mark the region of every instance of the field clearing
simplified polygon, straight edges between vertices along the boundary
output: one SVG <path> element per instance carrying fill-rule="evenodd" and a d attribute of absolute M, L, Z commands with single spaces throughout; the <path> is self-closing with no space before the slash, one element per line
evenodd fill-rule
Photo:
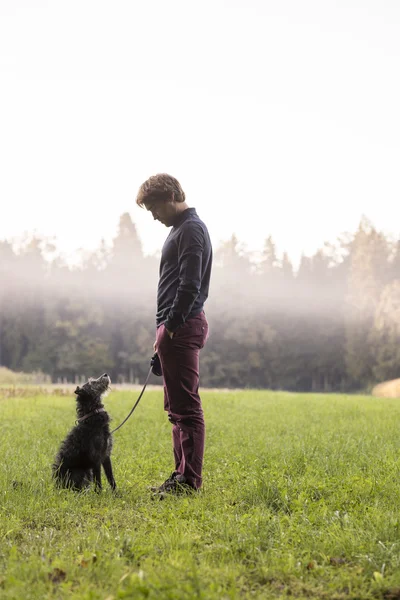
<path fill-rule="evenodd" d="M 51 480 L 51 464 L 59 444 L 75 420 L 75 397 L 39 392 L 30 387 L 28 392 L 10 396 L 0 389 L 0 598 L 5 600 L 52 599 L 116 600 L 120 598 L 181 599 L 313 598 L 340 599 L 400 599 L 400 476 L 399 401 L 359 396 L 295 394 L 254 391 L 203 393 L 207 434 L 203 491 L 195 498 L 168 498 L 164 501 L 152 500 L 148 487 L 165 479 L 172 472 L 170 426 L 162 409 L 161 391 L 147 391 L 133 416 L 114 437 L 113 467 L 120 494 L 113 496 L 103 475 L 103 492 L 98 495 L 91 491 L 81 494 L 55 489 Z M 115 426 L 126 416 L 138 394 L 131 391 L 113 391 L 105 401 Z"/>
<path fill-rule="evenodd" d="M 377 385 L 373 388 L 372 393 L 374 396 L 390 398 L 396 398 L 400 399 L 400 379 L 394 379 L 396 380 L 391 380 L 383 382 Z"/>

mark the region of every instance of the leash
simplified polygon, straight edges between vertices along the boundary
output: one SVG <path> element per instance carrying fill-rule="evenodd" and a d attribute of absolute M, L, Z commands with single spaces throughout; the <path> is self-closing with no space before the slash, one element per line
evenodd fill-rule
<path fill-rule="evenodd" d="M 134 411 L 140 400 L 145 390 L 152 372 L 157 375 L 161 375 L 161 372 L 158 372 L 159 364 L 159 359 L 157 355 L 158 354 L 154 354 L 151 360 L 151 366 L 146 379 L 142 390 L 136 402 L 131 410 L 127 416 L 121 424 L 112 431 L 111 431 L 110 435 L 114 433 L 123 426 L 130 417 Z"/>

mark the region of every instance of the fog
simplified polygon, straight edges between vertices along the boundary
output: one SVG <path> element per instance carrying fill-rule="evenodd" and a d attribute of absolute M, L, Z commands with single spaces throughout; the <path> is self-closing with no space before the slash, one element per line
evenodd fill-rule
<path fill-rule="evenodd" d="M 210 338 L 202 354 L 202 381 L 205 386 L 262 387 L 311 390 L 362 389 L 379 380 L 397 376 L 396 353 L 385 345 L 385 335 L 389 330 L 395 342 L 400 334 L 397 308 L 398 294 L 396 284 L 400 279 L 400 261 L 399 244 L 388 239 L 364 218 L 357 231 L 339 236 L 336 244 L 326 244 L 311 257 L 302 256 L 298 270 L 294 270 L 285 252 L 277 250 L 271 236 L 266 236 L 264 252 L 256 254 L 248 253 L 234 235 L 214 249 L 214 263 L 209 296 L 205 308 L 210 327 Z M 146 372 L 154 338 L 159 256 L 144 256 L 138 231 L 129 214 L 125 213 L 120 219 L 118 234 L 109 246 L 103 242 L 95 252 L 83 252 L 78 263 L 71 267 L 58 255 L 56 242 L 28 235 L 17 249 L 11 240 L 0 242 L 1 304 L 0 331 L 0 363 L 14 370 L 30 372 L 36 370 L 49 374 L 54 381 L 71 380 L 106 370 L 118 381 L 141 381 Z M 394 353 L 391 360 L 381 358 L 389 352 Z"/>

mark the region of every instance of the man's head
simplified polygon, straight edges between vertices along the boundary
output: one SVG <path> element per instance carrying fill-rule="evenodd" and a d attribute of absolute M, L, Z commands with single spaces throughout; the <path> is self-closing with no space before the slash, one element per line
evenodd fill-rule
<path fill-rule="evenodd" d="M 185 200 L 185 194 L 177 180 L 173 177 L 167 174 L 158 174 L 151 177 L 140 186 L 137 196 L 136 201 L 140 207 L 144 207 L 152 213 L 154 219 L 159 221 L 167 227 L 172 226 L 178 215 L 188 207 Z"/>

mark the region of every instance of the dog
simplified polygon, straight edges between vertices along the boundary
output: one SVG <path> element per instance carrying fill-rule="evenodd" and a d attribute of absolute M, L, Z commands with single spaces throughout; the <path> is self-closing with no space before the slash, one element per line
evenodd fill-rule
<path fill-rule="evenodd" d="M 110 378 L 106 372 L 97 379 L 91 378 L 81 387 L 77 387 L 75 391 L 77 404 L 77 418 L 76 425 L 69 433 L 62 443 L 56 457 L 52 468 L 53 476 L 58 487 L 67 488 L 77 491 L 85 490 L 93 481 L 96 491 L 102 490 L 101 477 L 101 469 L 102 465 L 112 491 L 117 490 L 111 464 L 112 438 L 109 426 L 110 419 L 102 403 L 102 398 L 108 390 L 111 382 Z"/>

